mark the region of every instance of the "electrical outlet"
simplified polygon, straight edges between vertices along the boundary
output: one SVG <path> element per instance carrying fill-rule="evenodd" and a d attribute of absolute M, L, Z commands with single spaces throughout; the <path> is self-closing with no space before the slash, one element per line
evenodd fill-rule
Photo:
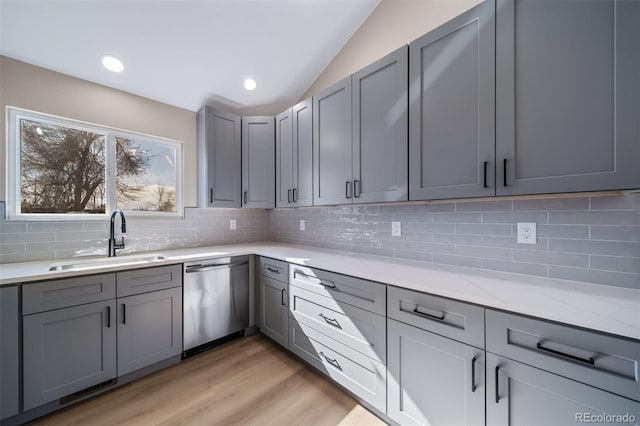
<path fill-rule="evenodd" d="M 236 230 L 237 228 L 237 223 L 236 219 L 231 219 L 230 221 L 230 225 L 229 229 L 232 230 Z"/>
<path fill-rule="evenodd" d="M 520 244 L 537 244 L 537 227 L 536 223 L 517 223 L 517 242 Z"/>
<path fill-rule="evenodd" d="M 300 220 L 300 226 L 299 224 L 300 231 L 305 231 L 306 227 L 305 224 L 305 220 Z"/>
<path fill-rule="evenodd" d="M 392 236 L 401 236 L 401 222 L 399 221 L 392 221 Z"/>

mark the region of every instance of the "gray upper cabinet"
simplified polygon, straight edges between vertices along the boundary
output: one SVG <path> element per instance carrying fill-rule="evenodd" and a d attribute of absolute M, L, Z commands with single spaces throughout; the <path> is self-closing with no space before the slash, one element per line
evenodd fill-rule
<path fill-rule="evenodd" d="M 493 0 L 486 1 L 416 40 L 410 44 L 409 55 L 410 104 L 409 109 L 409 199 L 414 200 L 494 196 L 495 192 L 494 182 L 495 154 L 495 51 L 494 4 Z"/>
<path fill-rule="evenodd" d="M 395 201 L 406 201 L 408 197 L 408 141 L 407 137 L 408 115 L 407 111 L 408 105 L 408 47 L 404 46 L 352 75 L 353 104 L 352 123 L 353 139 L 353 203 L 360 203 Z"/>
<path fill-rule="evenodd" d="M 640 169 L 637 165 L 640 154 L 640 129 L 637 115 L 640 110 L 640 48 L 640 1 L 566 1 L 498 0 L 496 28 L 496 105 L 497 195 L 507 195 L 640 188 Z"/>
<path fill-rule="evenodd" d="M 310 98 L 288 109 L 276 117 L 276 207 L 309 206 L 313 205 L 313 174 L 312 170 L 313 144 L 313 132 L 312 99 Z"/>
<path fill-rule="evenodd" d="M 242 117 L 242 206 L 252 208 L 275 208 L 275 139 L 274 116 L 266 117 Z"/>
<path fill-rule="evenodd" d="M 16 415 L 19 411 L 19 402 L 20 376 L 19 361 L 20 341 L 19 294 L 19 289 L 17 286 L 0 288 L 0 404 L 0 420 Z"/>
<path fill-rule="evenodd" d="M 116 377 L 116 344 L 115 299 L 23 316 L 23 364 L 24 410 L 28 410 Z"/>
<path fill-rule="evenodd" d="M 313 97 L 313 182 L 314 188 L 313 205 L 323 205 L 348 204 L 352 202 L 352 164 L 351 121 L 351 77 L 347 77 Z"/>
<path fill-rule="evenodd" d="M 205 105 L 197 114 L 198 178 L 198 207 L 221 207 L 226 208 L 241 207 L 241 121 L 240 117 Z"/>
<path fill-rule="evenodd" d="M 117 299 L 117 305 L 118 377 L 155 363 L 180 354 L 182 350 L 182 287 L 166 289 Z"/>
<path fill-rule="evenodd" d="M 527 365 L 487 353 L 487 412 L 486 425 L 516 425 L 525 424 L 548 425 L 570 425 L 589 422 L 577 416 L 585 415 L 598 416 L 625 416 L 635 418 L 634 425 L 640 417 L 640 403 L 607 392 Z M 623 421 L 599 421 L 600 424 L 608 424 L 623 423 Z"/>

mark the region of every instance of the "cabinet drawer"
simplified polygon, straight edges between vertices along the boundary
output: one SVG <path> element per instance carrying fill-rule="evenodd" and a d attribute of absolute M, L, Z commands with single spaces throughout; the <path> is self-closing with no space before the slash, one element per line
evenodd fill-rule
<path fill-rule="evenodd" d="M 287 282 L 288 276 L 288 265 L 286 262 L 265 257 L 260 257 L 259 266 L 260 274 L 279 281 L 283 282 Z"/>
<path fill-rule="evenodd" d="M 117 296 L 121 297 L 150 292 L 153 291 L 182 286 L 182 264 L 132 270 L 130 271 L 118 272 L 116 276 L 117 280 Z"/>
<path fill-rule="evenodd" d="M 484 308 L 444 298 L 404 289 L 389 287 L 388 292 L 388 317 L 432 332 L 456 340 L 484 349 Z"/>
<path fill-rule="evenodd" d="M 370 357 L 379 362 L 386 363 L 386 324 L 385 317 L 370 312 L 317 294 L 294 286 L 290 286 L 290 314 L 298 321 L 365 355 Z"/>
<path fill-rule="evenodd" d="M 381 315 L 385 315 L 386 286 L 382 284 L 352 277 L 297 265 L 291 265 L 289 272 L 289 283 L 307 290 L 321 295 L 330 297 L 338 301 L 346 303 Z"/>
<path fill-rule="evenodd" d="M 115 298 L 116 293 L 115 284 L 115 274 L 103 274 L 99 275 L 93 275 L 29 284 L 24 285 L 22 290 L 23 314 L 25 315 L 84 304 Z"/>
<path fill-rule="evenodd" d="M 386 370 L 385 366 L 303 324 L 290 319 L 289 330 L 290 330 L 289 345 L 290 350 L 336 382 L 384 413 L 386 409 Z"/>
<path fill-rule="evenodd" d="M 487 310 L 486 316 L 487 328 L 487 351 L 495 353 L 623 396 L 640 401 L 640 384 L 637 379 L 640 360 L 640 342 L 625 339 L 554 323 L 491 310 Z"/>

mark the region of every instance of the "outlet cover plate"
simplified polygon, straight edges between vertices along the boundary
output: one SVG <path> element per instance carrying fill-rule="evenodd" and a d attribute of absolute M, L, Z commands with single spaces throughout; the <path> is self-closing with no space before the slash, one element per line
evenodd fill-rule
<path fill-rule="evenodd" d="M 522 244 L 537 244 L 537 227 L 536 223 L 517 223 L 517 243 Z"/>
<path fill-rule="evenodd" d="M 230 219 L 230 225 L 229 229 L 232 230 L 236 230 L 237 228 L 237 223 L 236 219 Z"/>
<path fill-rule="evenodd" d="M 392 232 L 391 230 L 392 235 L 397 237 L 401 236 L 401 222 L 399 221 L 392 221 Z"/>
<path fill-rule="evenodd" d="M 300 231 L 305 231 L 306 227 L 305 222 L 305 220 L 300 220 L 300 226 L 299 224 Z"/>

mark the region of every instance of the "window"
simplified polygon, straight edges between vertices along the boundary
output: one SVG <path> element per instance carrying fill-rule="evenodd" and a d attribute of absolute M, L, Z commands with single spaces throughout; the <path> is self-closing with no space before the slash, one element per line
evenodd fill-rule
<path fill-rule="evenodd" d="M 174 141 L 147 136 L 8 107 L 8 171 L 8 209 L 11 219 L 47 219 L 104 217 L 116 208 L 139 214 L 182 216 L 181 165 L 182 144 Z"/>

